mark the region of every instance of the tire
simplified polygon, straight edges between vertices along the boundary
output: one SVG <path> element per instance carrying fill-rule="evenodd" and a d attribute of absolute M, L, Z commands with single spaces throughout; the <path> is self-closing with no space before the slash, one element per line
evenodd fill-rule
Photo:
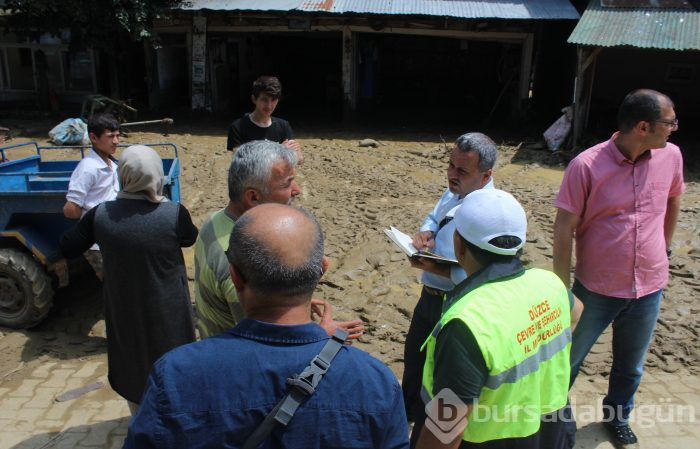
<path fill-rule="evenodd" d="M 31 254 L 14 249 L 0 249 L 0 326 L 4 326 L 17 329 L 34 327 L 46 317 L 52 305 L 53 292 L 50 279 L 39 262 L 35 260 Z"/>

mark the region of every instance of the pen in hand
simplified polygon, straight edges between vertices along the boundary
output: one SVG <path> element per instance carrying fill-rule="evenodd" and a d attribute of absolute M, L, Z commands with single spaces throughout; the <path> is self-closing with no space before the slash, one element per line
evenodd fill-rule
<path fill-rule="evenodd" d="M 416 249 L 420 251 L 427 249 L 433 248 L 435 244 L 434 239 L 434 233 L 431 231 L 418 231 L 413 238 L 413 244 Z"/>

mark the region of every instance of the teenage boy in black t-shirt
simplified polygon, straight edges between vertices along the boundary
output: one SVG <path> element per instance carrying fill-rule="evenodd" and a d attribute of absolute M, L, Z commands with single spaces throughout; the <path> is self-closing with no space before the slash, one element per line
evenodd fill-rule
<path fill-rule="evenodd" d="M 282 87 L 280 82 L 276 77 L 268 76 L 260 76 L 253 84 L 251 99 L 255 107 L 253 112 L 245 115 L 232 123 L 228 129 L 227 150 L 232 151 L 242 144 L 254 140 L 268 140 L 280 143 L 294 150 L 297 154 L 298 164 L 302 163 L 303 159 L 299 143 L 293 139 L 293 130 L 287 121 L 272 116 L 281 96 Z"/>

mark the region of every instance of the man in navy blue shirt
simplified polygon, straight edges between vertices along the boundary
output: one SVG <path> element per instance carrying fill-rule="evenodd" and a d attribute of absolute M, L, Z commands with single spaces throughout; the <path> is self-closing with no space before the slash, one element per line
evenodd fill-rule
<path fill-rule="evenodd" d="M 328 340 L 326 332 L 311 320 L 311 295 L 328 264 L 323 252 L 323 237 L 317 221 L 304 211 L 280 204 L 263 204 L 248 211 L 239 218 L 232 232 L 227 255 L 231 264 L 230 272 L 246 318 L 229 331 L 171 351 L 155 363 L 140 409 L 131 422 L 124 448 L 240 448 L 288 390 L 285 380 L 300 373 L 322 349 Z M 267 448 L 408 448 L 408 431 L 401 389 L 393 373 L 382 363 L 357 348 L 343 345 L 313 394 L 299 408 L 287 427 L 278 426 L 260 447 Z"/>

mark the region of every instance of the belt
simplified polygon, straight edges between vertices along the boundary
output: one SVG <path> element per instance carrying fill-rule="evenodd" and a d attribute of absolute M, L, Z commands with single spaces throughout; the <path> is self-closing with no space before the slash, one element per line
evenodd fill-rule
<path fill-rule="evenodd" d="M 427 293 L 434 296 L 438 296 L 442 297 L 446 292 L 446 291 L 441 290 L 424 285 L 423 288 Z"/>

